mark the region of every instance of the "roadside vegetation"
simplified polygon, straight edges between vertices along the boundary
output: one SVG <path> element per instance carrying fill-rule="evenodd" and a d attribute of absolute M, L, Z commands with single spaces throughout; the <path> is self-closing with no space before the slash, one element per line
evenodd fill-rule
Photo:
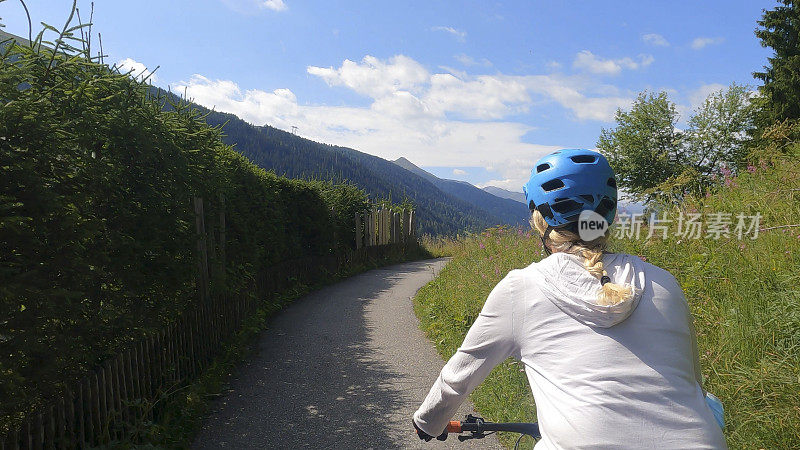
<path fill-rule="evenodd" d="M 198 238 L 208 242 L 211 296 L 255 296 L 252 287 L 260 275 L 288 260 L 343 257 L 355 246 L 353 217 L 371 206 L 367 193 L 351 184 L 284 178 L 259 168 L 222 141 L 224 127 L 209 127 L 200 111 L 173 96 L 160 94 L 144 81 L 105 64 L 85 36 L 91 34 L 88 25 L 74 25 L 75 5 L 71 16 L 61 30 L 48 26 L 30 42 L 0 41 L 0 329 L 0 439 L 32 412 L 53 402 L 76 380 L 138 339 L 155 334 L 198 305 Z M 198 236 L 193 197 L 204 198 L 205 236 Z M 292 293 L 265 299 L 260 318 L 281 307 Z M 170 413 L 183 414 L 182 408 L 164 408 L 147 433 L 173 420 Z M 315 279 L 332 280 L 336 274 L 309 267 L 322 275 Z M 353 266 L 343 271 L 361 270 L 368 266 Z M 233 360 L 225 355 L 217 365 Z M 296 283 L 293 292 L 307 288 Z"/>
<path fill-rule="evenodd" d="M 674 274 L 683 288 L 695 319 L 705 386 L 724 402 L 726 418 L 725 436 L 731 449 L 800 448 L 800 238 L 800 112 L 796 100 L 800 95 L 800 69 L 794 62 L 800 51 L 800 6 L 784 0 L 773 10 L 765 11 L 756 33 L 763 45 L 776 51 L 764 71 L 753 75 L 765 83 L 754 92 L 737 84 L 712 95 L 686 120 L 687 128 L 676 128 L 681 119 L 666 93 L 642 92 L 629 110 L 616 112 L 616 127 L 602 131 L 597 145 L 617 172 L 620 186 L 634 198 L 646 202 L 647 211 L 640 219 L 638 237 L 632 217 L 621 218 L 611 230 L 610 251 L 631 253 Z M 429 238 L 425 243 L 431 253 L 454 258 L 436 279 L 419 291 L 413 302 L 422 326 L 445 360 L 456 351 L 492 288 L 511 270 L 524 267 L 542 258 L 540 239 L 528 229 L 497 228 L 446 240 Z M 535 421 L 535 407 L 525 377 L 517 363 L 510 360 L 497 367 L 471 397 L 478 409 L 490 421 Z M 697 217 L 702 225 L 698 236 L 687 233 L 686 219 Z M 516 436 L 500 436 L 509 445 Z"/>

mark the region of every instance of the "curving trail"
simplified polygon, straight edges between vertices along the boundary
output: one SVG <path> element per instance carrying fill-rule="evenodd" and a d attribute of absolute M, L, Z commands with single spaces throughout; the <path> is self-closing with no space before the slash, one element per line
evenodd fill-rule
<path fill-rule="evenodd" d="M 257 351 L 233 373 L 227 394 L 215 402 L 193 444 L 195 449 L 238 448 L 307 448 L 382 449 L 405 448 L 501 448 L 495 437 L 461 443 L 453 435 L 446 441 L 425 443 L 417 439 L 410 422 L 412 413 L 420 404 L 444 363 L 419 328 L 410 299 L 418 289 L 436 276 L 448 260 L 438 259 L 406 263 L 369 271 L 324 288 L 296 301 L 270 323 L 269 328 L 259 337 Z M 458 414 L 459 419 L 472 410 L 472 405 L 464 404 Z"/>

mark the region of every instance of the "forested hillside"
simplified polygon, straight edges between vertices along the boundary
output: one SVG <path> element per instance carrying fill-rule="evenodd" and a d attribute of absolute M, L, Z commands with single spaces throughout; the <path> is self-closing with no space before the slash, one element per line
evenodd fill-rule
<path fill-rule="evenodd" d="M 231 114 L 218 112 L 196 105 L 197 109 L 206 114 L 205 120 L 211 125 L 223 125 L 223 141 L 229 145 L 234 145 L 236 150 L 258 166 L 290 178 L 309 178 L 351 183 L 367 192 L 372 200 L 390 199 L 394 202 L 411 201 L 416 207 L 419 232 L 425 234 L 454 234 L 464 230 L 478 231 L 490 226 L 521 223 L 525 220 L 527 209 L 518 207 L 516 203 L 494 198 L 469 185 L 451 186 L 452 181 L 439 185 L 384 159 L 348 148 L 318 143 L 269 126 L 254 126 Z"/>

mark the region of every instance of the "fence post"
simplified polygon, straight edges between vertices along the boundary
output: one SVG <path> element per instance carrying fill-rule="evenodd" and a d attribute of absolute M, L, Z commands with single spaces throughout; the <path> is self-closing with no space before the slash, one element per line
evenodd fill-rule
<path fill-rule="evenodd" d="M 409 242 L 413 240 L 414 238 L 414 211 L 413 209 L 409 211 L 408 216 L 408 220 L 407 235 Z"/>
<path fill-rule="evenodd" d="M 376 240 L 375 245 L 377 246 L 381 245 L 382 237 L 382 217 L 383 211 L 382 209 L 378 209 L 376 213 Z"/>
<path fill-rule="evenodd" d="M 220 205 L 219 208 L 219 223 L 220 229 L 219 234 L 219 254 L 221 269 L 221 278 L 222 286 L 225 286 L 226 274 L 226 228 L 225 205 L 225 199 L 224 194 L 220 193 L 219 198 Z"/>
<path fill-rule="evenodd" d="M 387 240 L 387 224 L 388 210 L 386 209 L 382 209 L 380 218 L 381 220 L 381 245 L 385 245 Z"/>
<path fill-rule="evenodd" d="M 383 209 L 382 212 L 381 217 L 381 221 L 382 235 L 381 244 L 384 245 L 387 243 L 387 236 L 388 226 L 387 228 L 388 221 L 387 221 L 389 209 Z"/>
<path fill-rule="evenodd" d="M 355 213 L 355 239 L 356 249 L 360 249 L 363 240 L 361 237 L 361 222 L 360 220 L 361 218 L 359 213 Z"/>
<path fill-rule="evenodd" d="M 204 304 L 208 302 L 209 298 L 209 282 L 208 259 L 206 236 L 204 220 L 204 214 L 203 199 L 200 197 L 194 197 L 194 207 L 196 223 L 198 262 L 198 268 L 199 272 L 198 289 L 201 303 Z"/>
<path fill-rule="evenodd" d="M 372 246 L 376 244 L 374 244 L 375 222 L 374 213 L 375 209 L 371 209 L 371 210 L 367 212 L 368 222 L 368 246 Z"/>
<path fill-rule="evenodd" d="M 393 243 L 395 244 L 399 243 L 400 225 L 400 214 L 396 212 L 393 215 L 393 223 L 392 221 L 393 227 Z"/>
<path fill-rule="evenodd" d="M 384 224 L 385 228 L 384 237 L 384 245 L 389 244 L 391 237 L 391 210 L 386 209 L 384 215 Z"/>

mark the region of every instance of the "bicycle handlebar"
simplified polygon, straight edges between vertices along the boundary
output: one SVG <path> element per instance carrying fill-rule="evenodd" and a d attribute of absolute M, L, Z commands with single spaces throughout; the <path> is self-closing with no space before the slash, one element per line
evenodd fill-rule
<path fill-rule="evenodd" d="M 486 432 L 494 432 L 498 431 L 505 432 L 513 432 L 531 436 L 535 439 L 541 439 L 538 423 L 500 423 L 486 422 L 480 417 L 470 415 L 467 416 L 465 421 L 450 421 L 446 429 L 448 433 L 456 433 L 471 432 L 473 436 L 459 436 L 460 440 L 476 438 L 483 438 Z"/>

